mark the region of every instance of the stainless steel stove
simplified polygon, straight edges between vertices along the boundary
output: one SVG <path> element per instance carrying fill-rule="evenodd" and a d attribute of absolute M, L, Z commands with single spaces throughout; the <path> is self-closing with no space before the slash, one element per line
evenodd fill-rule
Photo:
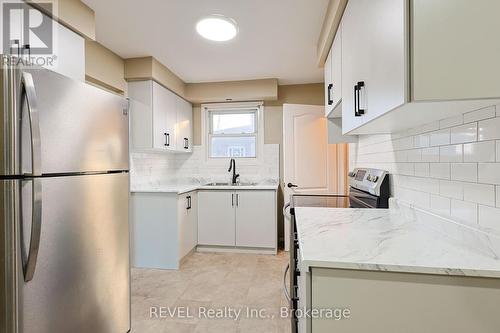
<path fill-rule="evenodd" d="M 388 202 L 390 195 L 389 179 L 387 171 L 376 169 L 362 168 L 358 168 L 349 173 L 349 195 L 312 195 L 298 194 L 291 197 L 290 204 L 291 226 L 290 238 L 291 236 L 290 263 L 285 272 L 284 283 L 284 289 L 291 310 L 296 310 L 298 307 L 299 296 L 298 287 L 298 277 L 301 273 L 298 267 L 298 262 L 297 255 L 299 248 L 299 244 L 297 236 L 296 227 L 295 208 L 300 207 L 318 207 L 341 208 L 388 208 Z M 298 320 L 295 315 L 295 311 L 292 311 L 291 321 L 292 327 L 292 333 L 298 332 Z M 289 292 L 286 285 L 286 275 L 289 270 L 289 276 L 291 288 Z"/>

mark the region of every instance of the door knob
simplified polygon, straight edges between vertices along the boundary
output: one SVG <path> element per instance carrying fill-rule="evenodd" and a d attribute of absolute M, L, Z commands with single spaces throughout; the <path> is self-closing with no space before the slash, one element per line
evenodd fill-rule
<path fill-rule="evenodd" d="M 294 188 L 298 187 L 298 185 L 290 183 L 288 183 L 287 186 L 289 188 Z"/>

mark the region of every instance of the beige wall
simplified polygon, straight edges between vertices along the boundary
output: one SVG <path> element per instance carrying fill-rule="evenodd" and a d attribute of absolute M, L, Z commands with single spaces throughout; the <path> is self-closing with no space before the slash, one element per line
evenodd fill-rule
<path fill-rule="evenodd" d="M 51 16 L 70 29 L 87 39 L 95 40 L 95 15 L 94 11 L 79 0 L 32 0 L 30 1 L 24 0 L 25 2 L 29 2 L 42 11 Z M 53 12 L 48 12 L 42 7 L 37 7 L 37 2 L 42 3 L 53 2 Z"/>
<path fill-rule="evenodd" d="M 207 103 L 214 102 L 237 101 L 248 101 L 255 100 L 268 101 L 277 100 L 278 96 L 278 79 L 261 79 L 259 80 L 231 81 L 225 82 L 193 83 L 186 84 L 186 98 L 193 103 Z"/>
<path fill-rule="evenodd" d="M 85 62 L 86 80 L 91 83 L 98 85 L 112 91 L 122 94 L 126 94 L 127 88 L 127 84 L 124 78 L 124 60 L 114 53 L 97 42 L 86 40 L 85 47 Z"/>
<path fill-rule="evenodd" d="M 325 62 L 334 39 L 336 33 L 340 24 L 343 13 L 347 4 L 348 0 L 330 0 L 325 17 L 320 35 L 318 40 L 317 47 L 317 60 L 318 66 L 322 67 Z"/>
<path fill-rule="evenodd" d="M 146 80 L 154 80 L 178 95 L 186 99 L 186 92 L 185 94 L 186 85 L 178 76 L 158 61 L 153 57 L 143 57 L 139 58 L 125 59 L 125 80 L 129 81 Z"/>

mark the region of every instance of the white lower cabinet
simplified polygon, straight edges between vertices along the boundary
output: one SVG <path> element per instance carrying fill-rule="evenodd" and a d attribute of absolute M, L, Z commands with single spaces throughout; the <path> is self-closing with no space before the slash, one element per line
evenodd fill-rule
<path fill-rule="evenodd" d="M 497 305 L 500 295 L 500 280 L 487 278 L 441 275 L 433 275 L 375 271 L 322 268 L 312 267 L 306 290 L 306 300 L 310 301 L 310 310 L 332 309 L 336 312 L 334 316 L 313 316 L 306 319 L 306 326 L 300 326 L 299 333 L 328 333 L 332 332 L 353 333 L 363 332 L 378 333 L 396 332 L 429 333 L 453 332 L 460 333 L 476 332 L 493 333 L 499 332 L 500 322 Z"/>
<path fill-rule="evenodd" d="M 197 201 L 197 192 L 190 192 L 178 196 L 177 209 L 178 214 L 179 238 L 179 258 L 183 258 L 189 254 L 197 245 L 197 236 L 198 232 L 197 227 L 197 212 L 198 208 Z"/>
<path fill-rule="evenodd" d="M 199 191 L 199 203 L 198 246 L 231 247 L 261 249 L 276 251 L 277 246 L 276 197 L 276 190 L 243 190 L 239 191 Z"/>
<path fill-rule="evenodd" d="M 247 247 L 251 247 L 274 248 L 277 238 L 275 224 L 276 209 L 275 206 L 275 196 L 274 191 L 240 191 L 235 193 L 236 197 L 236 216 L 235 220 L 236 230 L 236 246 Z"/>
<path fill-rule="evenodd" d="M 173 193 L 132 193 L 130 203 L 131 245 L 131 259 L 133 267 L 165 269 L 179 269 L 181 262 L 197 245 L 197 191 L 179 195 Z"/>
<path fill-rule="evenodd" d="M 234 192 L 230 191 L 202 191 L 198 193 L 199 200 L 198 204 L 200 221 L 198 229 L 198 244 L 203 245 L 235 246 L 235 225 Z"/>

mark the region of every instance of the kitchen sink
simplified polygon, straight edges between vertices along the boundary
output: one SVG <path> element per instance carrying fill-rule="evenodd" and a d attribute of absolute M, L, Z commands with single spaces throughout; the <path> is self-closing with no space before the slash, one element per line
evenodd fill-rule
<path fill-rule="evenodd" d="M 209 183 L 204 186 L 254 186 L 258 184 L 254 182 L 246 182 L 234 184 L 234 185 L 230 183 L 218 182 L 212 182 L 214 183 Z"/>

